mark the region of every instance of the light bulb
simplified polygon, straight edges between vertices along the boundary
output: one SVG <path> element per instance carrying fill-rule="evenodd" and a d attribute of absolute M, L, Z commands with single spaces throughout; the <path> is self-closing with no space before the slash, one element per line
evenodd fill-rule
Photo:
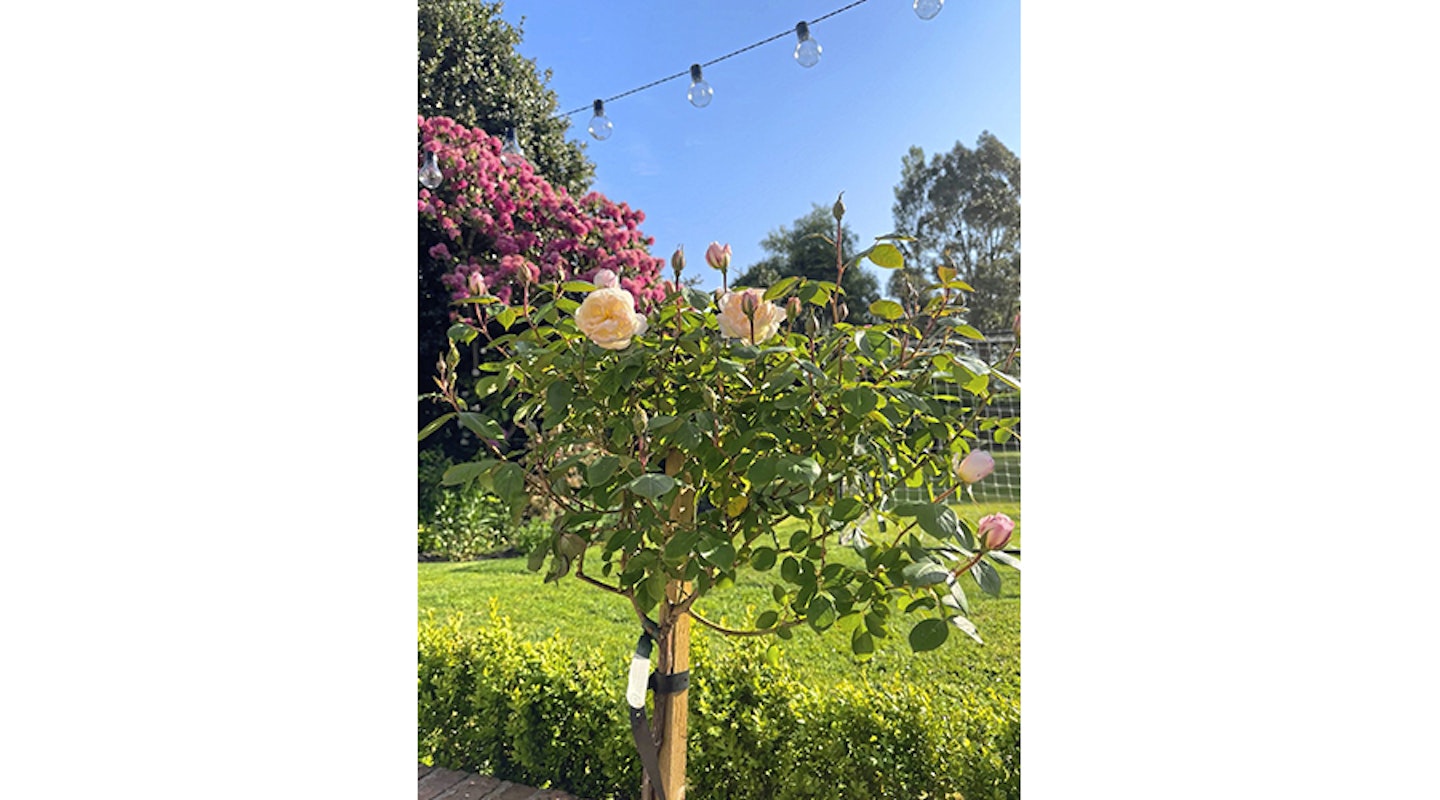
<path fill-rule="evenodd" d="M 596 99 L 593 103 L 594 115 L 590 121 L 588 131 L 596 140 L 604 140 L 609 138 L 613 131 L 613 123 L 605 116 L 603 100 Z"/>
<path fill-rule="evenodd" d="M 692 81 L 687 96 L 690 103 L 699 109 L 709 105 L 713 96 L 713 89 L 703 78 L 700 65 L 692 64 L 690 68 L 690 74 Z"/>
<path fill-rule="evenodd" d="M 427 153 L 425 163 L 420 169 L 418 175 L 420 184 L 429 189 L 434 189 L 443 181 L 443 175 L 437 164 L 436 154 L 432 151 Z"/>
<path fill-rule="evenodd" d="M 913 7 L 916 14 L 923 20 L 929 20 L 934 18 L 942 9 L 944 4 L 944 0 L 914 0 Z"/>
<path fill-rule="evenodd" d="M 502 149 L 501 158 L 502 163 L 511 166 L 517 166 L 526 159 L 518 141 L 518 136 L 514 127 L 512 125 L 507 131 L 505 144 Z"/>
<path fill-rule="evenodd" d="M 796 24 L 796 33 L 799 41 L 794 51 L 794 58 L 803 67 L 813 67 L 820 59 L 822 48 L 815 40 L 810 37 L 807 24 L 803 21 Z"/>

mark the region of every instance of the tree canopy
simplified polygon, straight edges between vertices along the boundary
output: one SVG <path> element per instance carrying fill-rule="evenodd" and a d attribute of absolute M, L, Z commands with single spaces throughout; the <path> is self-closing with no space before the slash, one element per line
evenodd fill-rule
<path fill-rule="evenodd" d="M 906 267 L 890 276 L 888 294 L 911 306 L 928 298 L 937 265 L 956 268 L 958 277 L 976 290 L 967 297 L 969 324 L 986 331 L 1009 329 L 1020 300 L 1020 159 L 988 131 L 980 135 L 974 150 L 959 142 L 948 152 L 927 157 L 920 147 L 912 147 L 904 157 L 893 212 L 897 232 L 914 238 L 905 244 Z"/>
<path fill-rule="evenodd" d="M 768 288 L 783 278 L 797 276 L 822 281 L 835 281 L 837 270 L 835 245 L 836 223 L 830 207 L 816 204 L 809 213 L 797 219 L 790 227 L 782 226 L 771 232 L 760 244 L 768 256 L 749 267 L 730 282 L 732 286 Z M 841 282 L 850 314 L 848 322 L 870 322 L 868 306 L 879 297 L 879 285 L 875 277 L 857 264 L 847 269 Z M 842 227 L 841 251 L 847 264 L 854 255 L 856 238 L 847 225 Z M 830 310 L 823 309 L 824 320 L 830 321 Z"/>
<path fill-rule="evenodd" d="M 547 87 L 552 72 L 538 73 L 534 62 L 519 55 L 515 49 L 524 32 L 507 24 L 500 16 L 502 3 L 477 0 L 418 0 L 418 113 L 425 117 L 446 116 L 467 127 L 479 127 L 492 136 L 504 136 L 508 127 L 514 126 L 527 159 L 540 175 L 578 196 L 589 187 L 595 168 L 586 158 L 582 144 L 565 140 L 569 119 L 555 116 L 558 102 L 555 93 Z"/>

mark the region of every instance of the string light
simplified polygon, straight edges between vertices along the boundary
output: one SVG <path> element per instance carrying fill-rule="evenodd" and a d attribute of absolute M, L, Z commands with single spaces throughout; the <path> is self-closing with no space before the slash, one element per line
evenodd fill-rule
<path fill-rule="evenodd" d="M 690 68 L 690 74 L 692 82 L 687 93 L 687 98 L 691 104 L 698 108 L 702 108 L 708 106 L 714 94 L 713 89 L 703 78 L 700 64 L 692 64 Z"/>
<path fill-rule="evenodd" d="M 605 115 L 603 100 L 595 99 L 592 106 L 594 114 L 588 126 L 588 132 L 597 140 L 604 140 L 609 138 L 613 131 L 613 124 Z"/>
<path fill-rule="evenodd" d="M 424 165 L 420 168 L 418 176 L 420 182 L 425 188 L 433 190 L 443 181 L 443 175 L 438 165 L 436 155 L 433 151 L 427 153 Z"/>
<path fill-rule="evenodd" d="M 703 69 L 756 48 L 795 34 L 796 29 L 791 28 L 718 57 L 696 65 Z M 666 76 L 613 96 L 604 98 L 604 102 L 609 103 L 649 89 L 664 83 L 685 77 L 690 74 L 688 70 Z M 805 25 L 811 26 L 868 2 L 868 0 L 855 0 L 847 5 L 809 21 Z M 583 106 L 556 115 L 560 118 L 570 117 L 588 110 L 592 106 Z"/>
<path fill-rule="evenodd" d="M 502 149 L 501 158 L 502 163 L 511 166 L 517 166 L 525 160 L 525 157 L 518 140 L 516 129 L 512 126 L 507 131 L 505 144 Z"/>
<path fill-rule="evenodd" d="M 930 20 L 940 13 L 944 4 L 944 0 L 914 0 L 913 8 L 918 17 L 923 20 Z"/>
<path fill-rule="evenodd" d="M 796 24 L 795 31 L 798 41 L 793 54 L 796 61 L 803 67 L 813 67 L 820 59 L 822 47 L 810 36 L 807 23 L 802 21 Z"/>

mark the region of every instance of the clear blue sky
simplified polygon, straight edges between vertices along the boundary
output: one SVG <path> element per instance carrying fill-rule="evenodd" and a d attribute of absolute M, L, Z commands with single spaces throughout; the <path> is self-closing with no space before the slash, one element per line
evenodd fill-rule
<path fill-rule="evenodd" d="M 936 18 L 922 22 L 906 0 L 871 0 L 812 26 L 811 35 L 824 48 L 819 64 L 806 70 L 793 61 L 794 33 L 706 68 L 704 74 L 716 93 L 710 106 L 699 110 L 687 102 L 688 75 L 606 105 L 615 133 L 601 142 L 587 134 L 591 100 L 610 97 L 710 60 L 841 8 L 848 0 L 659 3 L 616 0 L 604 3 L 548 0 L 506 1 L 503 18 L 524 28 L 520 52 L 554 74 L 548 86 L 558 94 L 561 112 L 585 106 L 587 110 L 571 117 L 570 139 L 586 142 L 586 153 L 596 166 L 595 189 L 646 212 L 643 230 L 655 239 L 654 254 L 665 257 L 683 243 L 692 269 L 702 268 L 706 287 L 719 286 L 718 274 L 703 267 L 703 249 L 712 240 L 731 243 L 736 267 L 743 268 L 763 257 L 760 242 L 768 232 L 807 213 L 815 202 L 828 206 L 844 189 L 848 224 L 863 243 L 893 230 L 891 210 L 902 157 L 913 143 L 932 153 L 950 149 L 958 140 L 970 147 L 986 129 L 1020 155 L 1020 3 L 950 0 Z"/>

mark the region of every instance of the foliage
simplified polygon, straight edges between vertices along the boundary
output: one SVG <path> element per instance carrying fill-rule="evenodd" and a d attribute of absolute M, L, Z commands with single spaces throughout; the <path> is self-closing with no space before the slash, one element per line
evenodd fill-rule
<path fill-rule="evenodd" d="M 908 304 L 923 304 L 936 290 L 936 267 L 946 266 L 956 271 L 958 279 L 974 289 L 967 297 L 970 323 L 984 331 L 1009 330 L 1020 301 L 1020 159 L 990 133 L 983 132 L 973 150 L 958 142 L 950 152 L 935 154 L 927 161 L 922 148 L 912 146 L 902 161 L 902 173 L 893 210 L 897 231 L 914 239 L 904 243 L 910 265 L 889 277 L 888 293 Z"/>
<path fill-rule="evenodd" d="M 444 471 L 452 465 L 448 458 L 436 451 L 424 451 L 420 454 L 419 487 L 418 551 L 422 554 L 438 556 L 448 560 L 464 560 L 512 549 L 519 552 L 528 552 L 550 535 L 550 525 L 537 515 L 515 523 L 507 507 L 497 496 L 476 486 L 446 487 L 441 482 Z"/>
<path fill-rule="evenodd" d="M 462 302 L 483 291 L 489 296 L 519 302 L 532 282 L 590 278 L 601 268 L 613 270 L 646 310 L 664 294 L 660 284 L 661 260 L 648 256 L 649 239 L 637 228 L 645 214 L 592 192 L 577 200 L 537 175 L 526 163 L 506 164 L 501 158 L 501 142 L 478 129 L 468 129 L 447 118 L 418 119 L 421 153 L 435 152 L 445 180 L 434 190 L 419 188 L 419 392 L 433 392 L 436 360 L 447 351 L 446 331 L 456 316 L 456 300 Z M 427 407 L 422 413 L 422 425 L 438 414 Z M 463 432 L 450 433 L 452 454 L 460 452 L 453 445 Z"/>
<path fill-rule="evenodd" d="M 547 86 L 552 74 L 547 70 L 540 76 L 533 61 L 521 57 L 515 49 L 524 34 L 501 19 L 502 3 L 476 0 L 418 0 L 418 109 L 421 116 L 446 116 L 469 128 L 481 128 L 492 136 L 503 136 L 508 128 L 514 125 L 528 161 L 541 176 L 575 194 L 586 190 L 595 170 L 584 154 L 584 145 L 565 139 L 570 119 L 557 116 L 557 97 Z"/>
<path fill-rule="evenodd" d="M 984 689 L 946 697 L 902 685 L 848 683 L 818 688 L 797 677 L 785 663 L 768 664 L 758 643 L 729 652 L 711 647 L 703 636 L 695 640 L 690 726 L 695 744 L 689 758 L 689 794 L 696 797 L 757 798 L 871 798 L 963 797 L 999 800 L 1019 797 L 1019 715 L 1016 703 Z M 560 788 L 594 800 L 632 796 L 640 775 L 618 687 L 623 686 L 624 660 L 602 660 L 594 650 L 557 637 L 540 642 L 525 641 L 492 610 L 488 623 L 477 630 L 464 631 L 458 619 L 420 625 L 419 661 L 419 758 L 448 768 L 488 772 L 504 779 Z"/>
<path fill-rule="evenodd" d="M 809 213 L 799 218 L 789 227 L 783 226 L 769 233 L 761 244 L 767 256 L 733 279 L 730 284 L 741 287 L 765 287 L 774 285 L 783 278 L 798 276 L 819 281 L 832 279 L 836 273 L 836 257 L 835 240 L 837 226 L 830 209 L 817 205 Z M 870 321 L 869 307 L 879 296 L 879 284 L 871 273 L 857 267 L 846 271 L 841 283 L 845 290 L 849 313 L 847 320 L 854 323 Z M 846 261 L 853 259 L 855 236 L 848 226 L 842 226 L 841 257 Z M 816 310 L 826 322 L 833 321 L 828 308 L 821 308 Z"/>
<path fill-rule="evenodd" d="M 947 642 L 954 627 L 976 639 L 961 578 L 968 573 L 982 592 L 999 594 L 999 577 L 973 533 L 944 503 L 961 485 L 937 493 L 928 488 L 936 481 L 954 482 L 952 460 L 969 452 L 991 391 L 1018 387 L 1018 381 L 971 355 L 964 339 L 979 335 L 960 317 L 959 290 L 947 281 L 927 307 L 909 315 L 894 302 L 876 300 L 869 309 L 881 322 L 859 327 L 845 322 L 807 336 L 792 321 L 772 339 L 749 344 L 719 336 L 716 297 L 693 290 L 674 291 L 639 325 L 616 299 L 623 290 L 557 280 L 534 285 L 517 303 L 486 295 L 467 307 L 475 317 L 452 328 L 451 336 L 464 345 L 483 337 L 497 359 L 480 365 L 486 389 L 517 401 L 509 421 L 474 411 L 450 389 L 451 419 L 473 431 L 487 444 L 484 457 L 451 467 L 444 479 L 453 484 L 478 483 L 518 510 L 538 495 L 562 509 L 552 539 L 531 554 L 531 565 L 554 581 L 571 574 L 629 599 L 640 616 L 661 605 L 667 586 L 684 582 L 684 597 L 672 597 L 659 611 L 661 640 L 682 614 L 712 625 L 692 609 L 697 599 L 734 583 L 742 570 L 762 573 L 773 594 L 754 631 L 788 638 L 796 625 L 842 630 L 856 658 L 865 659 L 901 624 L 914 651 L 932 650 Z M 846 293 L 833 282 L 792 276 L 768 288 L 765 298 L 835 311 Z M 613 332 L 576 326 L 581 304 L 567 292 L 618 308 L 624 343 L 603 348 L 594 341 L 619 342 Z M 883 241 L 846 262 L 854 269 L 862 256 L 889 268 L 901 265 L 896 246 Z M 524 426 L 528 449 L 508 449 L 501 424 Z M 442 369 L 441 385 L 453 386 L 460 355 L 453 349 Z M 879 527 L 872 543 L 861 533 L 861 520 L 873 516 Z M 859 565 L 842 564 L 835 551 L 853 548 Z M 922 489 L 922 501 L 896 498 L 901 489 Z M 975 403 L 947 393 L 948 384 L 961 385 Z M 777 528 L 793 517 L 801 526 L 782 538 Z"/>

